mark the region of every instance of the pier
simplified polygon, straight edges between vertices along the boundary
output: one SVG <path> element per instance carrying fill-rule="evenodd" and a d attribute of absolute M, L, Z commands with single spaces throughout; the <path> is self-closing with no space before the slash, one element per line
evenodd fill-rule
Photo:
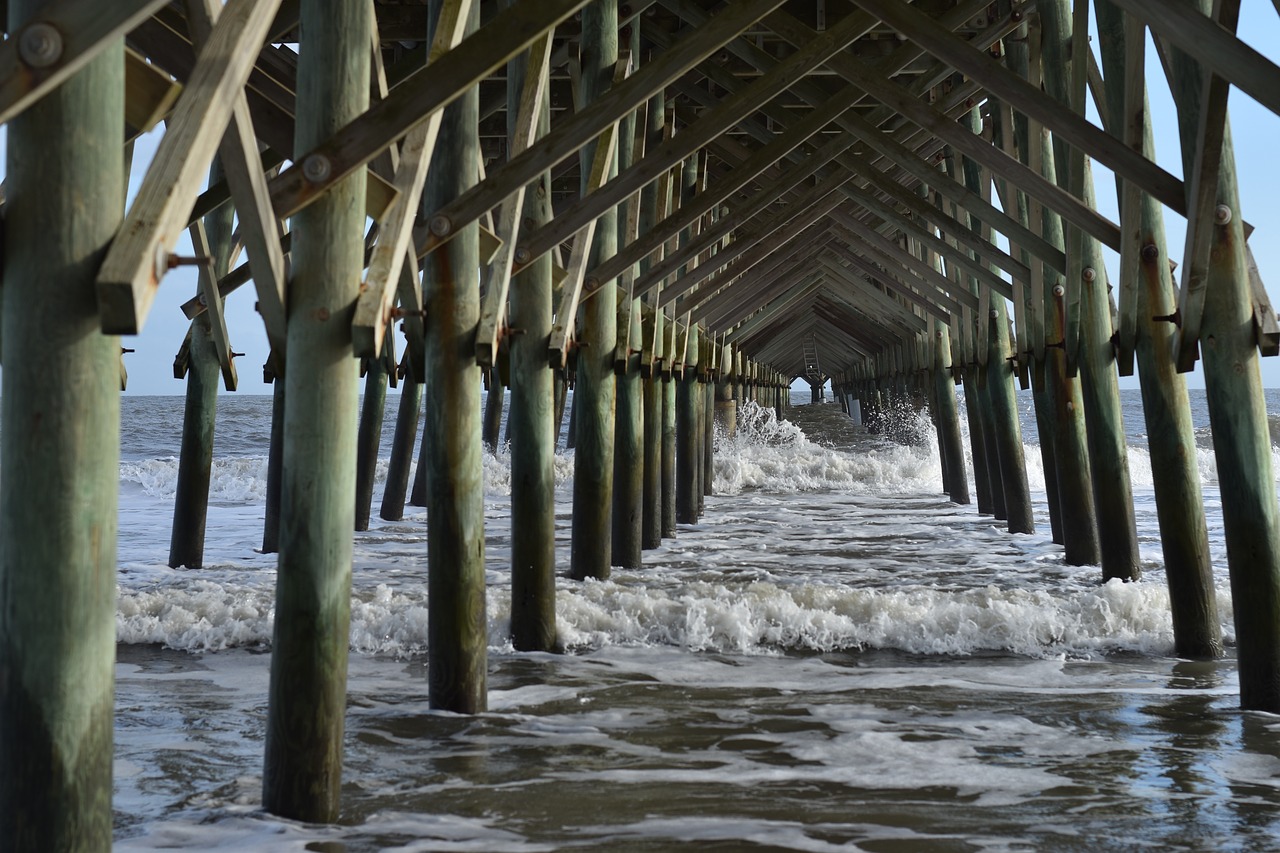
<path fill-rule="evenodd" d="M 1250 241 L 1271 240 L 1242 207 L 1227 101 L 1235 91 L 1280 114 L 1280 67 L 1237 37 L 1241 0 L 431 0 L 425 3 L 375 0 L 9 0 L 0 68 L 0 120 L 5 124 L 0 423 L 0 847 L 19 851 L 111 848 L 120 398 L 130 360 L 170 358 L 135 350 L 135 337 L 163 311 L 190 326 L 172 369 L 187 390 L 168 565 L 202 569 L 219 389 L 234 392 L 246 371 L 226 301 L 253 301 L 271 350 L 262 368 L 274 392 L 262 552 L 278 554 L 262 784 L 263 809 L 288 820 L 333 824 L 341 814 L 354 532 L 425 506 L 423 568 L 430 590 L 425 708 L 471 716 L 488 709 L 484 455 L 509 443 L 511 479 L 510 642 L 518 652 L 557 653 L 556 588 L 602 582 L 697 525 L 713 502 L 715 435 L 732 435 L 744 406 L 785 416 L 793 381 L 874 432 L 893 434 L 896 412 L 926 413 L 935 432 L 946 499 L 1017 537 L 1037 531 L 1019 411 L 1034 408 L 1052 539 L 1067 566 L 1098 566 L 1100 581 L 1138 582 L 1142 566 L 1118 380 L 1138 376 L 1177 656 L 1211 662 L 1224 654 L 1185 373 L 1202 372 L 1217 466 L 1242 709 L 1280 714 L 1280 520 L 1259 359 L 1280 353 L 1280 327 Z M 556 559 L 555 460 L 563 421 L 574 456 L 568 561 Z M 1167 89 L 1177 110 L 1179 167 L 1158 163 L 1147 91 Z M 1115 175 L 1118 216 L 1099 212 L 1093 167 Z M 1184 246 L 1168 244 L 1165 217 L 1186 220 Z M 148 160 L 136 156 L 144 134 L 165 128 Z M 188 266 L 196 269 L 195 295 L 170 284 Z M 390 456 L 383 494 L 375 494 L 380 447 Z M 398 406 L 394 434 L 380 434 L 388 405 Z"/>

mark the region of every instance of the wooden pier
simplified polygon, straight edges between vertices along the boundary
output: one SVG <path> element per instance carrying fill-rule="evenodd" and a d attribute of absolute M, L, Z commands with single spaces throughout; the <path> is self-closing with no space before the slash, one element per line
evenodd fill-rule
<path fill-rule="evenodd" d="M 170 565 L 201 567 L 218 382 L 234 391 L 239 375 L 224 299 L 255 300 L 270 343 L 275 412 L 263 551 L 280 553 L 262 803 L 281 816 L 324 823 L 339 816 L 353 530 L 368 529 L 387 385 L 402 389 L 381 518 L 401 519 L 407 502 L 428 508 L 429 705 L 467 715 L 485 710 L 487 645 L 482 460 L 508 396 L 512 479 L 512 639 L 517 650 L 556 650 L 555 587 L 643 566 L 645 553 L 699 520 L 711 498 L 715 426 L 732 433 L 740 405 L 783 408 L 798 377 L 878 430 L 895 407 L 929 403 L 948 496 L 1020 535 L 1035 531 L 1018 410 L 1035 407 L 1053 536 L 1070 565 L 1100 565 L 1102 579 L 1137 580 L 1140 568 L 1117 379 L 1139 374 L 1178 655 L 1199 659 L 1222 655 L 1185 373 L 1202 364 L 1217 459 L 1244 708 L 1280 713 L 1280 521 L 1258 359 L 1280 352 L 1280 326 L 1251 253 L 1226 104 L 1233 88 L 1280 113 L 1280 67 L 1236 38 L 1241 0 L 405 0 L 10 0 L 0 52 L 0 121 L 7 122 L 0 417 L 0 845 L 9 850 L 109 849 L 111 842 L 112 703 L 121 350 L 155 312 L 183 312 L 191 330 L 173 367 L 188 389 Z M 572 387 L 575 459 L 570 562 L 556 566 L 553 463 L 566 388 Z M 1147 88 L 1168 87 L 1178 110 L 1182 179 L 1155 161 Z M 165 124 L 132 203 L 124 204 L 136 137 Z M 1116 174 L 1119 222 L 1096 210 L 1091 163 Z M 171 269 L 198 266 L 196 295 L 163 287 Z M 1185 246 L 1167 246 L 1164 216 L 1187 220 Z M 962 388 L 973 472 L 967 472 L 956 388 Z M 1153 48 L 1165 73 L 1145 74 Z M 424 400 L 424 439 L 413 447 Z M 195 256 L 177 253 L 187 231 Z"/>

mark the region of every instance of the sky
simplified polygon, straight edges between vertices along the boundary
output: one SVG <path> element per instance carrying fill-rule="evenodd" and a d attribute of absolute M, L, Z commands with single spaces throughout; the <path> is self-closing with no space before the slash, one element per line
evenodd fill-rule
<path fill-rule="evenodd" d="M 1233 88 L 1229 104 L 1244 217 L 1257 228 L 1250 241 L 1272 300 L 1280 299 L 1280 171 L 1272 163 L 1280 141 L 1280 118 Z M 136 351 L 125 356 L 130 394 L 184 394 L 185 383 L 172 377 L 172 361 L 190 325 L 178 307 L 196 292 L 196 277 L 192 268 L 179 268 L 166 276 L 140 335 L 122 339 L 122 345 Z M 268 394 L 272 388 L 263 382 L 261 369 L 269 350 L 260 317 L 254 312 L 255 293 L 249 285 L 230 295 L 225 306 L 232 350 L 246 354 L 236 360 L 240 393 Z M 1154 50 L 1149 48 L 1147 76 L 1158 163 L 1173 175 L 1183 176 L 1175 110 Z M 1243 0 L 1239 31 L 1241 39 L 1280 65 L 1280 14 L 1269 0 Z M 1094 162 L 1094 175 L 1098 210 L 1118 222 L 1115 182 L 1110 171 Z M 135 193 L 163 132 L 159 128 L 136 142 L 134 166 L 130 180 L 130 200 Z M 1165 222 L 1168 245 L 1175 259 L 1180 256 L 1185 233 L 1185 219 L 1166 209 Z M 1261 359 L 1262 379 L 1265 387 L 1280 387 L 1280 357 Z M 1199 368 L 1187 378 L 1191 387 L 1204 387 Z M 1112 279 L 1118 266 L 1118 256 L 1106 249 Z M 1137 376 L 1120 378 L 1121 388 L 1137 388 Z M 184 236 L 176 251 L 180 254 L 191 254 L 190 244 Z M 0 153 L 5 141 L 0 133 Z"/>

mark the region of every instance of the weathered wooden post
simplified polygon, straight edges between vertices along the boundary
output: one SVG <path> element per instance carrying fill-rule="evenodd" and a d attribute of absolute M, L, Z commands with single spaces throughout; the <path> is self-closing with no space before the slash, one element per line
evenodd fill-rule
<path fill-rule="evenodd" d="M 365 531 L 369 528 L 378 456 L 380 445 L 388 382 L 388 373 L 382 357 L 367 359 L 364 392 L 357 435 L 356 474 L 355 531 Z"/>
<path fill-rule="evenodd" d="M 365 175 L 359 171 L 342 180 L 292 219 L 293 265 L 288 298 L 287 355 L 280 543 L 263 782 L 263 807 L 275 815 L 311 822 L 332 822 L 338 815 L 343 748 L 355 492 L 357 365 L 352 354 L 351 324 L 362 271 Z M 371 18 L 365 6 L 305 0 L 300 13 L 307 46 L 300 54 L 295 152 L 299 157 L 367 108 L 369 97 Z"/>
<path fill-rule="evenodd" d="M 646 461 L 644 453 L 645 423 L 643 378 L 641 374 L 641 307 L 639 298 L 629 299 L 629 292 L 619 295 L 618 329 L 621 339 L 627 341 L 625 350 L 615 353 L 616 380 L 615 429 L 613 463 L 613 499 L 611 521 L 611 561 L 613 565 L 637 569 L 642 563 L 642 535 L 644 480 Z M 635 147 L 637 115 L 632 111 L 619 124 L 617 168 L 620 173 L 629 168 L 637 157 Z M 624 246 L 628 240 L 632 222 L 639 229 L 639 210 L 629 208 L 640 203 L 639 197 L 616 208 L 617 246 Z M 640 51 L 639 20 L 623 28 L 633 65 L 638 64 Z M 627 282 L 633 280 L 635 266 L 620 280 Z"/>
<path fill-rule="evenodd" d="M 422 406 L 422 386 L 410 375 L 403 378 L 396 423 L 388 466 L 387 478 L 380 510 L 380 517 L 385 520 L 396 521 L 403 518 L 414 448 L 417 446 L 417 435 Z"/>
<path fill-rule="evenodd" d="M 1112 341 L 1113 329 L 1104 262 L 1099 241 L 1073 226 L 1069 239 L 1067 289 L 1079 288 L 1079 339 L 1076 343 L 1097 514 L 1103 578 L 1137 579 L 1141 574 L 1127 454 Z M 1043 72 L 1046 92 L 1067 107 L 1072 101 L 1067 72 L 1070 68 L 1071 11 L 1067 0 L 1050 0 L 1038 6 L 1044 26 Z M 1065 143 L 1055 139 L 1059 185 L 1072 190 L 1091 208 L 1094 195 L 1089 159 L 1078 151 L 1068 170 Z"/>
<path fill-rule="evenodd" d="M 212 337 L 210 314 L 205 311 L 192 320 L 188 336 L 187 381 L 180 455 L 169 556 L 169 567 L 202 568 L 212 462 L 218 386 L 222 379 L 219 359 Z M 214 258 L 213 269 L 218 276 L 228 272 L 232 235 L 233 208 L 229 204 L 204 217 L 204 226 Z M 210 184 L 223 179 L 216 158 L 210 173 Z"/>
<path fill-rule="evenodd" d="M 1197 265 L 1204 272 L 1203 303 L 1199 340 L 1223 513 L 1224 531 L 1231 582 L 1242 708 L 1280 713 L 1280 525 L 1266 408 L 1261 386 L 1255 325 L 1266 318 L 1255 316 L 1251 293 L 1237 175 L 1225 102 L 1226 92 L 1213 80 L 1207 86 L 1199 63 L 1175 48 L 1169 55 L 1171 89 L 1178 109 L 1185 175 L 1200 175 L 1204 164 L 1197 164 L 1197 150 L 1220 146 L 1220 162 L 1216 185 L 1208 178 L 1188 185 L 1188 208 L 1195 209 L 1201 201 L 1212 210 L 1212 221 L 1189 221 L 1188 230 L 1209 228 L 1205 257 L 1184 257 L 1184 263 Z M 1208 14 L 1211 4 L 1198 0 L 1193 7 Z M 1218 109 L 1221 123 L 1201 119 Z M 1199 139 L 1201 125 L 1207 128 L 1202 146 Z"/>
<path fill-rule="evenodd" d="M 1173 351 L 1174 326 L 1157 318 L 1174 314 L 1176 300 L 1165 239 L 1162 206 L 1146 192 L 1126 192 L 1123 183 L 1118 188 L 1122 204 L 1123 239 L 1133 243 L 1126 248 L 1138 262 L 1138 269 L 1122 270 L 1122 275 L 1136 275 L 1135 350 L 1140 377 L 1151 464 L 1177 655 L 1192 658 L 1214 658 L 1223 652 L 1190 406 L 1185 380 L 1176 370 Z M 1106 87 L 1110 131 L 1123 139 L 1127 133 L 1153 162 L 1155 154 L 1143 69 L 1126 67 L 1126 39 L 1146 39 L 1141 28 L 1126 29 L 1125 14 L 1110 0 L 1097 0 L 1095 7 Z M 1141 119 L 1141 135 L 1129 130 L 1125 117 Z"/>
<path fill-rule="evenodd" d="M 936 387 L 935 397 L 936 405 L 935 411 L 940 441 L 946 461 L 946 478 L 950 499 L 956 504 L 969 504 L 970 498 L 951 367 L 952 357 L 948 324 L 936 318 L 935 326 L 934 369 L 933 376 Z"/>
<path fill-rule="evenodd" d="M 432 708 L 475 714 L 486 709 L 487 625 L 485 590 L 483 474 L 480 410 L 481 371 L 475 357 L 475 333 L 480 317 L 478 225 L 474 222 L 460 229 L 452 240 L 423 262 L 423 288 L 426 313 L 426 416 L 423 445 L 427 468 L 429 643 L 428 681 Z M 423 196 L 423 209 L 429 215 L 477 183 L 480 158 L 478 126 L 479 90 L 473 86 L 445 109 Z M 479 5 L 472 5 L 464 33 L 474 33 L 479 27 Z M 431 19 L 438 17 L 444 0 L 431 0 Z"/>
<path fill-rule="evenodd" d="M 702 384 L 702 418 L 704 431 L 703 446 L 702 497 L 713 495 L 714 461 L 715 413 L 716 412 L 714 371 L 709 368 L 704 373 Z M 713 337 L 703 348 L 706 353 L 705 362 L 709 365 L 711 361 L 710 354 L 714 341 Z M 701 508 L 705 509 L 705 499 L 699 503 Z"/>
<path fill-rule="evenodd" d="M 0 584 L 5 589 L 0 609 L 0 846 L 13 850 L 108 850 L 112 843 L 113 681 L 115 658 L 117 499 L 119 484 L 119 338 L 101 333 L 94 280 L 106 249 L 120 225 L 123 211 L 124 49 L 119 37 L 79 71 L 8 123 L 3 319 L 3 391 L 0 406 Z M 15 0 L 8 6 L 8 32 L 15 34 L 47 5 L 37 0 Z"/>
<path fill-rule="evenodd" d="M 272 381 L 273 394 L 272 413 L 264 518 L 264 529 L 261 553 L 277 553 L 279 549 L 280 516 L 284 451 L 284 421 L 286 389 L 283 377 L 273 376 Z M 264 372 L 270 370 L 269 365 L 264 368 Z"/>
<path fill-rule="evenodd" d="M 675 347 L 677 336 L 678 324 L 673 317 L 667 325 L 668 332 L 664 346 L 665 359 L 662 364 L 663 408 L 661 463 L 661 533 L 664 538 L 675 537 L 677 529 L 677 401 L 680 382 L 678 362 L 680 357 Z"/>
<path fill-rule="evenodd" d="M 482 427 L 482 439 L 484 447 L 495 454 L 500 446 L 500 436 L 505 390 L 497 369 L 492 368 L 486 371 L 488 382 L 488 386 L 485 398 Z"/>
<path fill-rule="evenodd" d="M 548 651 L 556 648 L 554 463 L 557 433 L 556 381 L 546 359 L 553 323 L 552 255 L 544 254 L 522 269 L 512 283 L 509 296 L 511 326 L 521 332 L 510 339 L 511 398 L 510 403 L 512 485 L 511 489 L 512 547 L 511 638 L 516 649 L 523 651 Z M 545 172 L 525 191 L 523 216 L 529 230 L 535 230 L 551 220 L 551 173 Z M 526 54 L 507 63 L 508 138 L 515 137 L 518 112 L 529 64 Z M 538 123 L 535 139 L 546 135 L 550 122 L 549 97 L 541 98 Z"/>
<path fill-rule="evenodd" d="M 617 335 L 617 293 L 614 281 L 587 282 L 578 337 L 577 376 L 574 398 L 575 457 L 570 577 L 578 580 L 609 577 L 612 552 L 612 513 L 616 382 L 614 363 Z M 595 0 L 582 9 L 581 86 L 583 104 L 588 105 L 609 90 L 618 58 L 617 0 Z M 617 253 L 617 210 L 609 210 L 597 222 L 588 268 L 594 268 Z M 587 146 L 582 153 L 582 184 L 585 192 L 595 146 Z M 616 173 L 616 159 L 610 173 Z"/>
<path fill-rule="evenodd" d="M 696 523 L 698 518 L 699 478 L 701 467 L 698 446 L 703 436 L 698 418 L 698 394 L 696 370 L 698 327 L 691 324 L 687 330 L 688 342 L 682 374 L 678 381 L 676 405 L 676 522 L 686 524 Z M 689 357 L 695 360 L 694 365 L 688 362 Z"/>

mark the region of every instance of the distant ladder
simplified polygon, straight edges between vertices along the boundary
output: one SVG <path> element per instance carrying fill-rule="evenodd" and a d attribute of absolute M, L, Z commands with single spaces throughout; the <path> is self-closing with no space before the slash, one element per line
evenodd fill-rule
<path fill-rule="evenodd" d="M 805 365 L 805 376 L 814 384 L 822 382 L 825 378 L 822 373 L 819 364 L 817 346 L 815 337 L 811 336 L 803 341 Z"/>

